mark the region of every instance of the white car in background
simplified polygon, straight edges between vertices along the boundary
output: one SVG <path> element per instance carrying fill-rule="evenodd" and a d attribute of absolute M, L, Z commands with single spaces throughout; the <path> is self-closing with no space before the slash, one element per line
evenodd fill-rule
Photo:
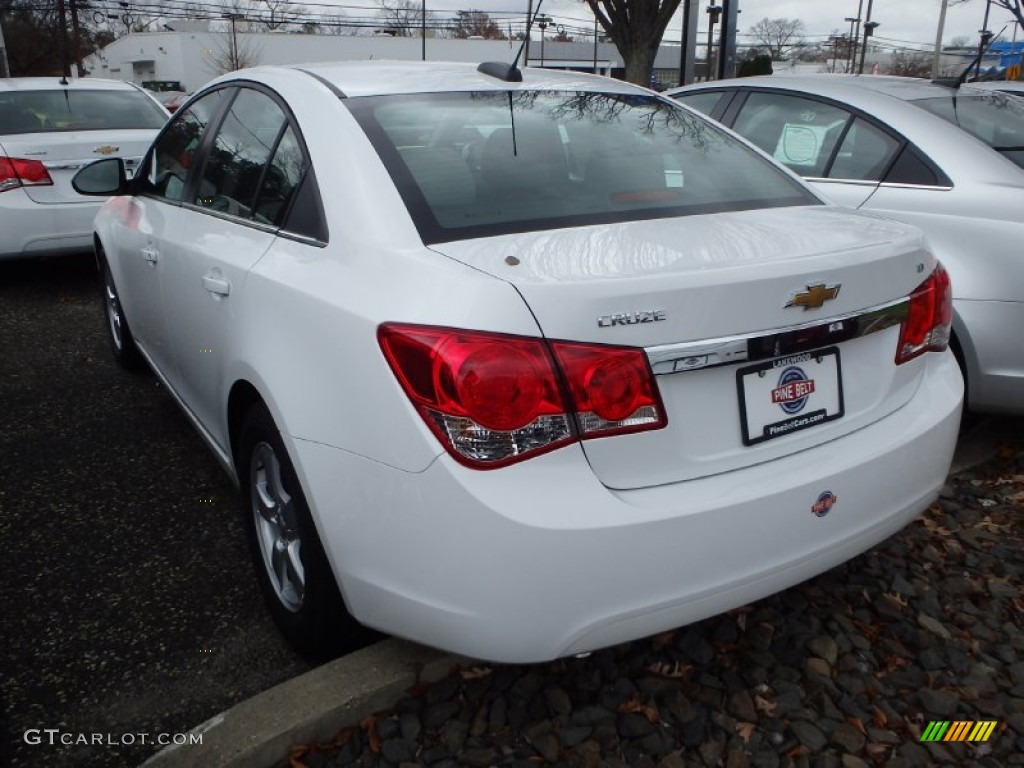
<path fill-rule="evenodd" d="M 959 425 L 962 379 L 947 345 L 950 316 L 949 280 L 916 228 L 827 206 L 805 184 L 705 118 L 646 90 L 606 78 L 495 65 L 356 62 L 247 70 L 214 80 L 172 117 L 130 182 L 117 160 L 100 161 L 76 176 L 80 190 L 116 195 L 97 216 L 96 233 L 113 353 L 124 364 L 149 364 L 240 486 L 258 575 L 277 623 L 298 647 L 317 656 L 343 647 L 362 624 L 475 657 L 522 663 L 576 654 L 692 622 L 793 585 L 854 556 L 895 532 L 930 504 L 945 481 Z"/>
<path fill-rule="evenodd" d="M 976 411 L 1024 414 L 1024 347 L 1018 334 L 1024 327 L 1024 96 L 1003 92 L 1017 86 L 1004 82 L 979 83 L 953 88 L 914 78 L 875 76 L 807 75 L 759 77 L 714 82 L 670 90 L 672 97 L 719 120 L 806 179 L 833 201 L 919 226 L 950 273 L 954 291 L 953 348 L 963 368 L 967 386 L 967 406 Z"/>
<path fill-rule="evenodd" d="M 101 202 L 73 191 L 70 178 L 82 167 L 101 157 L 122 157 L 130 173 L 168 117 L 168 113 L 141 88 L 121 81 L 85 79 L 63 81 L 58 77 L 0 79 L 0 259 L 35 256 L 77 251 L 88 252 L 92 247 L 92 222 Z"/>

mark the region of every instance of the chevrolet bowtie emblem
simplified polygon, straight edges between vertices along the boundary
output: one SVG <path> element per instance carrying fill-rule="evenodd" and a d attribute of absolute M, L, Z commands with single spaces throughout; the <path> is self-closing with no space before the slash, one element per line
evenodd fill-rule
<path fill-rule="evenodd" d="M 838 296 L 841 285 L 837 284 L 827 286 L 823 283 L 809 284 L 806 292 L 796 292 L 792 293 L 785 307 L 800 306 L 805 310 L 821 308 L 825 301 L 834 299 Z"/>
<path fill-rule="evenodd" d="M 114 153 L 118 151 L 119 147 L 107 145 L 103 145 L 105 146 L 100 146 L 94 149 L 93 152 L 98 154 L 105 155 L 109 155 Z"/>

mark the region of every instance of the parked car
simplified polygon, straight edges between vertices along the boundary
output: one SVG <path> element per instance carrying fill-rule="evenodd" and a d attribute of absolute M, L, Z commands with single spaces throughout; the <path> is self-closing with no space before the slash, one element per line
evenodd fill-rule
<path fill-rule="evenodd" d="M 188 99 L 191 94 L 178 90 L 171 90 L 155 93 L 154 96 L 171 115 Z"/>
<path fill-rule="evenodd" d="M 1024 328 L 1024 261 L 1019 244 L 1024 238 L 1024 99 L 970 85 L 954 89 L 918 79 L 870 76 L 808 75 L 752 78 L 717 82 L 671 90 L 672 97 L 718 119 L 806 179 L 835 202 L 921 226 L 936 254 L 949 270 L 954 290 L 953 348 L 966 375 L 968 407 L 981 412 L 1024 413 L 1024 348 L 1013 329 Z"/>
<path fill-rule="evenodd" d="M 78 189 L 113 197 L 96 218 L 96 238 L 113 353 L 122 364 L 149 363 L 241 488 L 256 568 L 276 621 L 297 646 L 317 655 L 340 648 L 359 623 L 467 655 L 518 663 L 576 654 L 694 621 L 782 589 L 846 560 L 898 530 L 934 500 L 946 476 L 958 428 L 963 379 L 946 347 L 950 307 L 949 280 L 916 228 L 828 206 L 802 182 L 705 118 L 646 90 L 606 78 L 490 65 L 353 62 L 250 70 L 216 79 L 171 119 L 130 181 L 117 160 L 102 161 L 78 173 Z"/>
<path fill-rule="evenodd" d="M 55 77 L 0 79 L 0 259 L 79 251 L 92 251 L 92 222 L 101 204 L 94 198 L 82 196 L 72 189 L 71 178 L 78 169 L 100 157 L 124 157 L 126 170 L 130 173 L 169 115 L 139 87 L 119 81 L 85 79 L 65 81 Z"/>

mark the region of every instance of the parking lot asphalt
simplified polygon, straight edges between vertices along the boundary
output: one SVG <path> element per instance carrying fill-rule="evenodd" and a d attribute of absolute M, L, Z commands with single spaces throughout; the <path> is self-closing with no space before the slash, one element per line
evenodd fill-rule
<path fill-rule="evenodd" d="M 186 730 L 240 701 L 309 669 L 283 642 L 264 610 L 247 552 L 233 486 L 152 374 L 127 374 L 114 364 L 106 344 L 94 262 L 87 257 L 0 263 L 0 537 L 3 543 L 2 620 L 0 627 L 0 731 L 7 731 L 0 764 L 60 766 L 135 766 L 159 748 L 151 739 Z M 25 730 L 59 729 L 59 734 L 30 733 L 40 744 L 26 744 Z M 81 744 L 99 733 L 105 744 Z"/>

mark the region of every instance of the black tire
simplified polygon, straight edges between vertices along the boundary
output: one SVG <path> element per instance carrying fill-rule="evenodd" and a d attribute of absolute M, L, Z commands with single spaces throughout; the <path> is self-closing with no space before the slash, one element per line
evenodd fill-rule
<path fill-rule="evenodd" d="M 373 634 L 353 619 L 346 608 L 313 522 L 295 471 L 271 416 L 263 403 L 251 407 L 241 426 L 236 462 L 242 495 L 244 523 L 257 577 L 273 619 L 290 644 L 311 661 L 321 662 L 363 646 L 373 638 Z"/>
<path fill-rule="evenodd" d="M 106 333 L 114 358 L 120 366 L 127 370 L 136 371 L 145 369 L 145 362 L 138 349 L 122 309 L 118 292 L 111 271 L 104 254 L 100 250 L 98 257 L 101 285 L 101 294 L 103 303 Z"/>

